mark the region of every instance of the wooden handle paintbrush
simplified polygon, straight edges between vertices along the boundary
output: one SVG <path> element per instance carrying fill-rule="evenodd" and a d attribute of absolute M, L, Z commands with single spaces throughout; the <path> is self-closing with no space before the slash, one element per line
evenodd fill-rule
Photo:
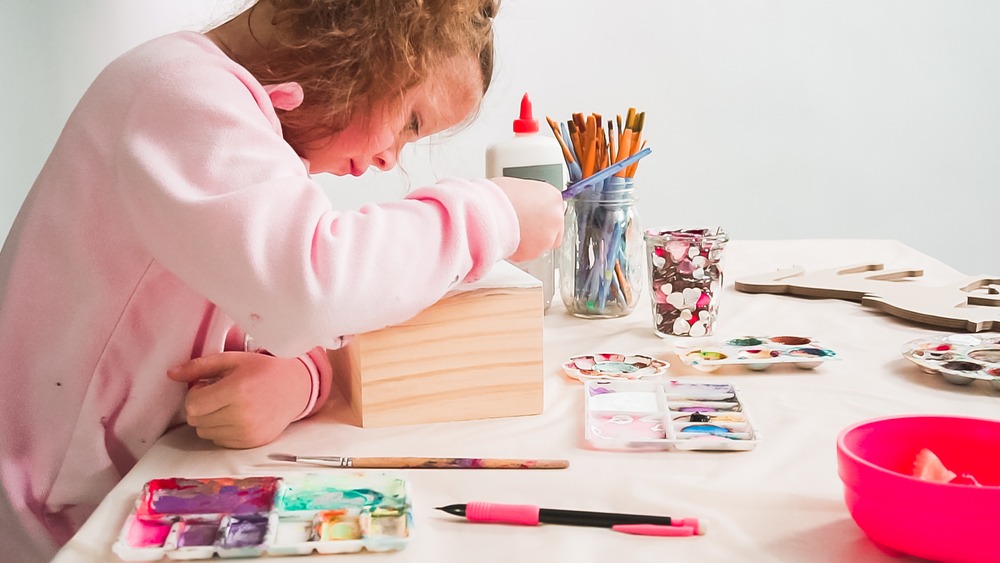
<path fill-rule="evenodd" d="M 418 457 L 347 457 L 325 456 L 298 456 L 287 454 L 269 454 L 267 458 L 274 460 L 346 468 L 420 469 L 566 469 L 570 463 L 566 460 L 504 459 L 478 458 Z"/>

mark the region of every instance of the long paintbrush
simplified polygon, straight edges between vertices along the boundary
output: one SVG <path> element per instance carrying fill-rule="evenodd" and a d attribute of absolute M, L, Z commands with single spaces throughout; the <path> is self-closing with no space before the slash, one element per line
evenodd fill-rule
<path fill-rule="evenodd" d="M 326 456 L 298 456 L 287 454 L 269 454 L 267 458 L 274 460 L 346 468 L 427 469 L 565 469 L 570 465 L 567 460 L 503 459 L 479 458 L 417 457 L 348 457 Z"/>

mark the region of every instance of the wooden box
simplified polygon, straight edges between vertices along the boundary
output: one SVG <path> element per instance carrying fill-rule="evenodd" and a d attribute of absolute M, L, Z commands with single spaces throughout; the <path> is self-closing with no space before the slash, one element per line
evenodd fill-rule
<path fill-rule="evenodd" d="M 336 383 L 349 404 L 356 424 L 362 428 L 540 414 L 543 408 L 543 289 L 540 281 L 506 262 L 500 262 L 481 280 L 450 292 L 436 303 L 404 323 L 356 336 L 346 348 L 329 352 Z"/>

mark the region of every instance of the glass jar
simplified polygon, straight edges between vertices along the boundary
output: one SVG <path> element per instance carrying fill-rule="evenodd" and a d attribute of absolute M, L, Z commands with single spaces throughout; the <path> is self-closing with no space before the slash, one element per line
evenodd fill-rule
<path fill-rule="evenodd" d="M 625 316 L 636 307 L 644 282 L 644 241 L 637 210 L 633 180 L 628 178 L 612 177 L 601 184 L 587 189 L 567 201 L 563 241 L 560 247 L 559 280 L 561 298 L 568 312 L 576 316 L 586 318 L 611 318 Z"/>
<path fill-rule="evenodd" d="M 730 240 L 728 235 L 721 227 L 714 229 L 705 228 L 693 229 L 648 229 L 645 234 L 654 332 L 660 337 L 683 336 L 699 337 L 713 335 L 718 316 L 719 300 L 723 283 L 723 260 L 726 243 Z"/>

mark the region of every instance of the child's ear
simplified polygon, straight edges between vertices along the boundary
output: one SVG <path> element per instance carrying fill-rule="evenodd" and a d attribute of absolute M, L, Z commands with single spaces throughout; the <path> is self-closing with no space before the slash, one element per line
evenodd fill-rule
<path fill-rule="evenodd" d="M 296 109 L 302 103 L 304 96 L 302 87 L 296 82 L 288 82 L 279 84 L 265 85 L 264 88 L 268 94 L 273 106 L 277 109 L 288 111 Z"/>

